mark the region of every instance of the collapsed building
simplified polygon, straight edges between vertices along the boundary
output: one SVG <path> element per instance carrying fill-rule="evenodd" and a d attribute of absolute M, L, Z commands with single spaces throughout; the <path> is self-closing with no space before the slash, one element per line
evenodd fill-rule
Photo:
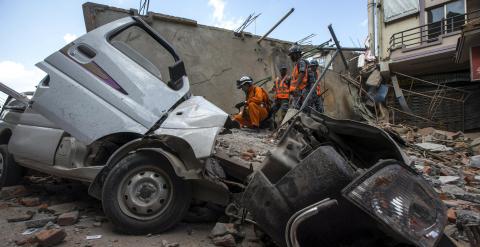
<path fill-rule="evenodd" d="M 378 49 L 379 69 L 390 91 L 394 91 L 388 99 L 387 106 L 391 123 L 406 123 L 420 127 L 433 126 L 440 129 L 468 131 L 480 128 L 480 87 L 479 83 L 480 35 L 480 2 L 475 0 L 437 0 L 433 1 L 421 0 L 398 0 L 386 1 L 380 0 L 374 1 L 369 1 L 371 14 L 370 23 L 370 36 L 374 37 L 377 30 L 378 44 L 371 47 Z M 376 12 L 377 27 L 375 28 L 373 11 Z"/>

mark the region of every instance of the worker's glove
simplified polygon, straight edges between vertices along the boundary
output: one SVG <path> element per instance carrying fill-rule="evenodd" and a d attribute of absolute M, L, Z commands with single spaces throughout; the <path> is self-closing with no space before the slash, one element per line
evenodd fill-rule
<path fill-rule="evenodd" d="M 237 103 L 235 106 L 235 108 L 239 109 L 247 104 L 246 103 L 244 100 L 243 102 Z"/>

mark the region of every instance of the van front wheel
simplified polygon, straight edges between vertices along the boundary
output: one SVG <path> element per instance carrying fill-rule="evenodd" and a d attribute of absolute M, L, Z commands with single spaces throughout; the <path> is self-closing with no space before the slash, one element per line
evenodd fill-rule
<path fill-rule="evenodd" d="M 168 161 L 162 157 L 156 156 L 150 156 L 144 153 L 134 153 L 121 160 L 109 173 L 103 187 L 102 200 L 102 204 L 104 212 L 114 225 L 118 231 L 130 234 L 140 234 L 157 233 L 165 231 L 172 227 L 184 217 L 187 211 L 191 201 L 191 189 L 189 183 L 176 175 Z"/>

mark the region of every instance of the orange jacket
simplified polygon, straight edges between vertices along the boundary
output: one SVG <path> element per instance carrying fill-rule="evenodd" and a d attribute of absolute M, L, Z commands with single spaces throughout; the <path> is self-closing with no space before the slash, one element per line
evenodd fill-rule
<path fill-rule="evenodd" d="M 289 86 L 286 82 L 288 76 L 284 76 L 283 80 L 279 78 L 281 77 L 277 77 L 276 82 L 275 80 L 274 85 L 275 95 L 276 99 L 289 99 Z"/>
<path fill-rule="evenodd" d="M 247 107 L 250 103 L 254 103 L 258 105 L 263 105 L 268 111 L 270 108 L 270 100 L 268 96 L 268 95 L 263 88 L 254 85 L 249 88 L 247 95 Z"/>
<path fill-rule="evenodd" d="M 301 62 L 305 63 L 305 66 L 304 75 L 301 81 L 299 87 L 298 85 L 298 90 L 302 90 L 303 89 L 307 86 L 308 80 L 308 64 L 305 60 L 301 60 L 296 63 L 292 72 L 292 78 L 290 84 L 290 92 L 293 92 L 297 87 L 297 83 L 300 72 L 299 69 L 299 65 Z"/>
<path fill-rule="evenodd" d="M 321 82 L 319 82 L 316 88 L 316 92 L 319 97 L 321 94 Z M 316 76 L 316 79 L 317 81 L 320 76 L 320 73 L 319 75 L 318 71 L 315 72 Z"/>

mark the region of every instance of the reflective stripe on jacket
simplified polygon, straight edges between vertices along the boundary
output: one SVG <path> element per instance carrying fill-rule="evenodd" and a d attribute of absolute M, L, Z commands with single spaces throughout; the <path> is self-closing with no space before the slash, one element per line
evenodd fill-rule
<path fill-rule="evenodd" d="M 321 85 L 320 87 L 321 82 L 320 81 L 317 85 L 316 90 L 317 95 L 320 96 L 321 94 Z M 316 80 L 318 79 L 320 75 L 319 75 L 318 71 L 315 72 L 316 76 Z"/>
<path fill-rule="evenodd" d="M 278 76 L 275 82 L 275 95 L 276 99 L 288 99 L 289 97 L 289 87 L 287 83 L 286 82 L 287 76 L 284 76 L 284 78 L 280 80 L 280 79 Z"/>

